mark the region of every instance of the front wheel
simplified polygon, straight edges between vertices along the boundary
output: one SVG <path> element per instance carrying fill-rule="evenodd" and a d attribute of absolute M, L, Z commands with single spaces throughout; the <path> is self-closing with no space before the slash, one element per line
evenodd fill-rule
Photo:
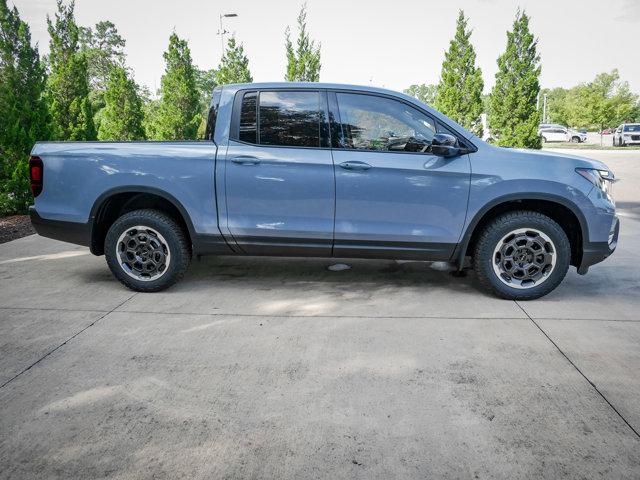
<path fill-rule="evenodd" d="M 116 220 L 107 233 L 105 241 L 105 255 L 109 268 L 117 279 L 128 288 L 141 292 L 154 292 L 166 289 L 181 279 L 189 266 L 191 255 L 188 242 L 184 232 L 174 219 L 159 210 L 143 209 L 127 213 Z"/>
<path fill-rule="evenodd" d="M 571 255 L 571 248 L 567 236 L 560 226 L 550 218 L 540 213 L 528 211 L 516 211 L 499 216 L 484 228 L 476 244 L 473 257 L 475 270 L 481 283 L 502 298 L 513 300 L 531 300 L 544 296 L 556 288 L 564 278 L 569 266 Z"/>

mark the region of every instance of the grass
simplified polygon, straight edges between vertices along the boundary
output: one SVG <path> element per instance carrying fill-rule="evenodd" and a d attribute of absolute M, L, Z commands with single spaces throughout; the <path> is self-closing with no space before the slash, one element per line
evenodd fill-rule
<path fill-rule="evenodd" d="M 602 146 L 599 144 L 593 144 L 561 142 L 554 142 L 552 143 L 543 143 L 543 148 L 547 149 L 559 148 L 566 149 L 589 150 L 614 150 L 619 151 L 636 150 L 640 150 L 640 146 L 614 147 L 610 145 L 606 145 Z"/>

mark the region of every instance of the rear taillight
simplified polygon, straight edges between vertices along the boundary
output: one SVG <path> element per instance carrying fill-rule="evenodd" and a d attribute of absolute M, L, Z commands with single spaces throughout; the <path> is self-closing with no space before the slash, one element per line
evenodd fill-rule
<path fill-rule="evenodd" d="M 30 183 L 32 193 L 35 199 L 42 191 L 43 187 L 43 163 L 41 159 L 36 156 L 32 156 L 29 161 Z"/>

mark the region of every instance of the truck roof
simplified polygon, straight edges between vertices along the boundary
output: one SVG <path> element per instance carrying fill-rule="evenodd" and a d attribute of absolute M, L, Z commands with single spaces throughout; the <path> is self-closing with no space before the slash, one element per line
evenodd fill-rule
<path fill-rule="evenodd" d="M 225 89 L 236 90 L 251 88 L 263 89 L 268 88 L 298 88 L 321 89 L 335 89 L 348 90 L 367 91 L 379 93 L 383 93 L 397 95 L 405 95 L 400 92 L 388 89 L 370 86 L 347 84 L 328 83 L 318 82 L 262 82 L 258 83 L 246 83 L 228 84 L 221 86 Z"/>

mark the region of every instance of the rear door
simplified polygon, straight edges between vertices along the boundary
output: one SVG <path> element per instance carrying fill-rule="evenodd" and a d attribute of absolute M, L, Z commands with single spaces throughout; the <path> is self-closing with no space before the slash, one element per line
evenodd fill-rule
<path fill-rule="evenodd" d="M 335 187 L 333 165 L 328 136 L 326 93 L 318 90 L 293 89 L 289 90 L 251 90 L 238 92 L 235 100 L 229 144 L 225 159 L 225 188 L 227 233 L 243 252 L 250 254 L 298 255 L 312 255 L 327 256 L 331 254 L 333 232 Z"/>
<path fill-rule="evenodd" d="M 436 132 L 451 133 L 438 126 L 433 118 L 409 104 L 393 97 L 365 93 L 343 92 L 331 92 L 329 98 L 334 146 L 333 155 L 336 168 L 336 211 L 334 256 L 386 256 L 398 258 L 448 259 L 458 241 L 465 221 L 470 178 L 470 162 L 467 154 L 450 159 L 437 157 L 427 151 Z"/>

